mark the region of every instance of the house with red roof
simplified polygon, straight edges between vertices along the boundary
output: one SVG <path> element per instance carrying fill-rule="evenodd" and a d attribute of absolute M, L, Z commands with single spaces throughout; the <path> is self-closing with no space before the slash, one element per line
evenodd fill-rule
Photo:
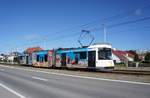
<path fill-rule="evenodd" d="M 116 50 L 112 50 L 112 56 L 113 60 L 117 63 L 125 63 L 129 61 L 134 61 L 134 55 L 126 51 Z"/>
<path fill-rule="evenodd" d="M 34 52 L 44 50 L 42 48 L 38 47 L 30 47 L 32 48 L 27 48 L 25 51 L 25 53 L 30 54 Z"/>

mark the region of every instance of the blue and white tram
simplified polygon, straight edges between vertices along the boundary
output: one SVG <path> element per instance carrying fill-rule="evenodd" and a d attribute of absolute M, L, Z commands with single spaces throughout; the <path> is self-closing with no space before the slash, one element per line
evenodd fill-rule
<path fill-rule="evenodd" d="M 114 63 L 112 59 L 112 48 L 110 44 L 106 44 L 106 43 L 104 44 L 95 44 L 88 47 L 80 48 L 72 48 L 60 49 L 56 51 L 55 56 L 55 61 L 54 65 L 57 67 L 61 67 L 74 68 L 80 68 L 97 69 L 114 68 Z"/>
<path fill-rule="evenodd" d="M 88 61 L 89 63 L 87 64 L 94 65 L 92 67 L 96 66 L 94 67 L 97 69 L 98 69 L 112 68 L 113 70 L 114 67 L 114 62 L 112 58 L 112 48 L 110 44 L 106 43 L 98 43 L 100 44 L 95 44 L 88 47 L 89 49 L 88 54 L 88 58 L 89 56 Z M 93 55 L 95 59 L 93 60 L 91 60 L 91 59 Z"/>

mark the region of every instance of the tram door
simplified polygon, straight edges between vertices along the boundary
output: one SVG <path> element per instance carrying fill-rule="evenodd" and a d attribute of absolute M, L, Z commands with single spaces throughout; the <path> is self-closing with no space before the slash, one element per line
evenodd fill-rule
<path fill-rule="evenodd" d="M 61 65 L 62 67 L 66 67 L 66 53 L 62 53 L 61 58 Z"/>
<path fill-rule="evenodd" d="M 94 51 L 89 51 L 88 54 L 88 67 L 96 67 L 96 63 L 95 65 L 96 59 L 96 52 Z"/>
<path fill-rule="evenodd" d="M 28 56 L 26 56 L 26 64 L 28 64 Z"/>

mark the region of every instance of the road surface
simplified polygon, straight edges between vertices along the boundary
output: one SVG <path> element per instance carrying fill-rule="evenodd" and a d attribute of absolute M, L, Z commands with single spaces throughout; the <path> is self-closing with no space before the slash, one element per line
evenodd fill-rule
<path fill-rule="evenodd" d="M 106 79 L 91 78 L 85 77 L 75 76 L 71 75 L 59 74 L 48 72 L 44 72 L 32 70 L 25 70 L 22 68 L 8 67 L 0 66 L 0 98 L 150 98 L 150 84 L 148 83 L 140 83 L 124 81 L 118 81 Z"/>

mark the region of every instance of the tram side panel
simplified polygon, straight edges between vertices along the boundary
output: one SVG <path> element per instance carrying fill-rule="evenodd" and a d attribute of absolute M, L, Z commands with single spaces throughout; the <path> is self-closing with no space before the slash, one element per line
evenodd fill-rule
<path fill-rule="evenodd" d="M 23 54 L 20 56 L 18 56 L 20 66 L 21 65 L 29 65 L 28 61 L 29 63 L 29 55 L 27 54 Z"/>
<path fill-rule="evenodd" d="M 61 67 L 76 68 L 87 68 L 88 66 L 88 62 L 87 51 L 73 50 L 66 50 L 68 51 L 62 50 L 58 50 L 56 54 L 56 67 Z"/>
<path fill-rule="evenodd" d="M 56 53 L 54 57 L 55 61 L 55 65 L 54 63 L 55 67 L 59 68 L 63 66 L 61 66 L 62 64 L 62 59 L 60 51 L 56 51 Z"/>
<path fill-rule="evenodd" d="M 49 50 L 48 53 L 48 67 L 52 67 L 54 64 L 54 59 L 55 59 L 54 55 L 54 51 L 53 50 Z"/>
<path fill-rule="evenodd" d="M 88 60 L 87 55 L 87 51 L 80 51 L 76 52 L 72 51 L 73 52 L 68 52 L 66 57 L 67 59 L 66 58 L 67 66 L 67 67 L 72 68 L 87 68 L 88 66 L 87 67 L 88 62 L 87 58 Z"/>
<path fill-rule="evenodd" d="M 32 59 L 33 57 L 32 62 L 33 66 L 38 67 L 49 67 L 48 58 L 48 51 L 46 50 L 43 51 L 35 52 L 32 54 Z"/>

